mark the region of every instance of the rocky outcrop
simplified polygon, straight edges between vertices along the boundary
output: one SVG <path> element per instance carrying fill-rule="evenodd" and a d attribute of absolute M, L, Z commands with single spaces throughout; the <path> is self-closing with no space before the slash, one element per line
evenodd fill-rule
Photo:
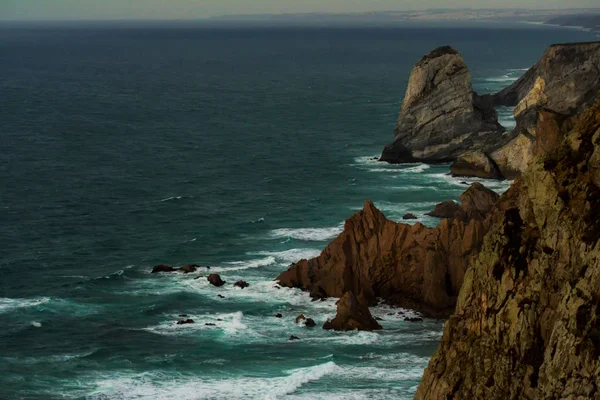
<path fill-rule="evenodd" d="M 338 302 L 337 307 L 337 313 L 335 317 L 332 321 L 326 321 L 322 329 L 331 330 L 342 331 L 357 330 L 366 331 L 381 330 L 382 328 L 380 324 L 374 319 L 366 305 L 360 303 L 353 292 L 346 292 Z"/>
<path fill-rule="evenodd" d="M 451 174 L 456 177 L 469 176 L 487 179 L 502 179 L 504 177 L 497 165 L 489 156 L 480 150 L 472 151 L 460 155 L 451 167 Z"/>
<path fill-rule="evenodd" d="M 431 360 L 416 394 L 416 399 L 555 399 L 600 399 L 600 100 L 593 108 L 566 123 L 572 129 L 554 146 L 548 141 L 542 154 L 538 155 L 501 201 L 506 207 L 493 210 L 491 228 L 478 255 L 474 259 L 465 276 L 455 313 L 445 325 L 441 346 Z M 549 127 L 565 126 L 565 121 L 551 121 L 551 113 L 541 117 Z M 545 131 L 539 130 L 537 135 L 546 135 Z"/>
<path fill-rule="evenodd" d="M 195 272 L 201 266 L 194 264 L 187 264 L 185 265 L 180 267 L 178 270 L 186 274 Z"/>
<path fill-rule="evenodd" d="M 456 218 L 461 220 L 467 222 L 473 219 L 481 221 L 486 219 L 493 207 L 499 199 L 499 195 L 495 192 L 487 188 L 479 182 L 474 183 L 459 197 L 461 204 L 455 202 L 450 200 L 437 204 L 434 210 L 426 215 L 441 218 L 446 218 L 451 219 Z"/>
<path fill-rule="evenodd" d="M 395 163 L 420 161 L 431 162 L 444 162 L 453 160 L 464 152 L 476 149 L 486 152 L 490 152 L 501 146 L 502 134 L 505 130 L 498 122 L 493 102 L 474 93 L 472 88 L 471 75 L 461 55 L 453 48 L 446 46 L 434 50 L 418 62 L 412 71 L 395 130 L 395 140 L 384 148 L 380 161 Z"/>
<path fill-rule="evenodd" d="M 411 225 L 390 221 L 369 201 L 365 202 L 364 209 L 347 220 L 342 233 L 326 247 L 319 257 L 309 260 L 300 260 L 277 278 L 281 286 L 300 288 L 307 291 L 312 291 L 319 287 L 330 297 L 341 297 L 348 292 L 353 292 L 361 302 L 367 305 L 375 305 L 378 298 L 402 307 L 415 309 L 429 316 L 446 316 L 453 311 L 469 258 L 477 252 L 489 225 L 488 220 L 483 218 L 486 207 L 482 204 L 488 190 L 479 185 L 473 185 L 462 197 L 463 205 L 457 218 L 442 220 L 439 226 L 431 229 L 419 223 Z"/>
<path fill-rule="evenodd" d="M 452 200 L 448 200 L 437 204 L 435 208 L 430 212 L 425 214 L 437 218 L 454 218 L 455 214 L 457 214 L 461 209 L 460 205 Z"/>
<path fill-rule="evenodd" d="M 221 286 L 225 285 L 226 282 L 222 280 L 219 274 L 210 274 L 207 278 L 208 282 L 217 287 L 221 287 Z"/>
<path fill-rule="evenodd" d="M 176 271 L 176 267 L 175 269 L 174 267 L 162 264 L 154 266 L 151 272 L 152 274 L 156 273 L 167 272 L 172 272 Z"/>

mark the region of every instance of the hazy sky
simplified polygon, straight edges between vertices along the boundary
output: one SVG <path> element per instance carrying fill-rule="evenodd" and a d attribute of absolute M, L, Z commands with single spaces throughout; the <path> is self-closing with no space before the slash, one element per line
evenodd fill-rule
<path fill-rule="evenodd" d="M 281 13 L 304 12 L 351 12 L 396 10 L 458 7 L 483 8 L 535 8 L 596 7 L 600 6 L 599 0 L 455 0 L 450 2 L 446 0 L 0 0 L 0 19 L 8 20 L 45 19 L 171 19 L 197 19 L 226 14 Z"/>

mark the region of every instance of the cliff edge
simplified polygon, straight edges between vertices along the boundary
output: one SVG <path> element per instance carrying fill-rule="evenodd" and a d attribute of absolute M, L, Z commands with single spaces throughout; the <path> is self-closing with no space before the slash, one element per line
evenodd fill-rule
<path fill-rule="evenodd" d="M 547 142 L 547 151 L 535 158 L 522 176 L 517 179 L 507 194 L 507 204 L 513 205 L 493 212 L 491 227 L 478 254 L 466 272 L 454 315 L 446 322 L 440 347 L 430 361 L 416 395 L 416 400 L 435 399 L 600 399 L 600 107 L 600 99 L 595 105 L 567 123 L 558 121 L 555 125 L 570 126 L 567 134 L 553 146 Z M 550 125 L 553 113 L 543 116 Z"/>

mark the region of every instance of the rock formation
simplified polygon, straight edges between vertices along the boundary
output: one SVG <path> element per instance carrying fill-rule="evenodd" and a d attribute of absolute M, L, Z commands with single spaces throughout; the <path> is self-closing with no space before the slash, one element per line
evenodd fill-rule
<path fill-rule="evenodd" d="M 453 310 L 469 258 L 477 252 L 489 225 L 488 220 L 483 218 L 485 211 L 490 209 L 497 198 L 496 194 L 491 195 L 481 184 L 475 184 L 462 195 L 463 207 L 457 206 L 460 211 L 452 220 L 443 219 L 438 227 L 429 228 L 419 223 L 411 225 L 390 221 L 369 201 L 365 202 L 364 209 L 347 220 L 343 232 L 325 248 L 317 258 L 299 261 L 277 278 L 281 286 L 300 288 L 307 291 L 313 291 L 319 287 L 329 297 L 341 297 L 348 292 L 353 292 L 361 302 L 367 305 L 375 305 L 378 297 L 399 306 L 418 310 L 429 316 L 448 316 Z M 490 203 L 484 206 L 485 199 Z"/>
<path fill-rule="evenodd" d="M 488 179 L 502 179 L 504 177 L 497 165 L 495 161 L 482 151 L 477 150 L 475 151 L 470 151 L 459 156 L 451 167 L 451 172 L 454 177 L 470 176 Z"/>
<path fill-rule="evenodd" d="M 152 274 L 156 273 L 165 272 L 173 272 L 177 270 L 174 267 L 162 264 L 154 266 L 151 272 Z"/>
<path fill-rule="evenodd" d="M 196 271 L 201 266 L 194 264 L 187 264 L 177 269 L 180 271 L 184 273 L 185 274 L 191 273 Z"/>
<path fill-rule="evenodd" d="M 380 161 L 395 163 L 420 161 L 431 162 L 444 162 L 453 160 L 464 152 L 475 149 L 487 152 L 494 150 L 500 146 L 499 140 L 505 130 L 497 121 L 497 115 L 492 101 L 473 92 L 470 73 L 461 55 L 453 48 L 446 46 L 434 50 L 418 62 L 412 71 L 395 130 L 395 140 L 384 148 Z"/>
<path fill-rule="evenodd" d="M 219 287 L 223 286 L 226 282 L 222 280 L 219 274 L 210 274 L 207 278 L 208 281 L 213 285 L 217 287 Z"/>
<path fill-rule="evenodd" d="M 365 304 L 361 304 L 354 294 L 353 292 L 346 292 L 337 303 L 337 313 L 335 317 L 332 321 L 326 321 L 323 326 L 323 329 L 330 330 L 342 331 L 357 330 L 366 331 L 381 330 L 382 328 L 376 320 L 372 316 L 368 308 Z"/>
<path fill-rule="evenodd" d="M 506 207 L 496 207 L 491 217 L 492 225 L 479 253 L 474 259 L 466 273 L 455 313 L 445 325 L 441 346 L 430 362 L 416 395 L 417 400 L 432 399 L 596 399 L 600 397 L 600 99 L 594 107 L 568 122 L 557 120 L 551 121 L 552 114 L 541 115 L 548 127 L 571 126 L 569 133 L 560 140 L 546 142 L 544 151 L 533 159 L 532 163 L 501 200 Z M 546 135 L 546 131 L 538 130 L 538 136 Z"/>

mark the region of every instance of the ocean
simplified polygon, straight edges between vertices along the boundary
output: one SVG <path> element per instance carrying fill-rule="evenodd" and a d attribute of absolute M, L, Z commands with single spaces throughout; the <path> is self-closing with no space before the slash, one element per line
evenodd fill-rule
<path fill-rule="evenodd" d="M 457 198 L 467 186 L 447 175 L 448 165 L 385 165 L 373 160 L 390 140 L 411 68 L 427 51 L 449 43 L 462 53 L 472 72 L 476 92 L 495 93 L 515 80 L 540 57 L 550 43 L 595 40 L 595 34 L 578 30 L 522 24 L 490 24 L 411 26 L 391 28 L 247 27 L 205 27 L 192 24 L 122 25 L 0 25 L 0 399 L 411 399 L 441 336 L 443 321 L 404 322 L 396 310 L 382 305 L 371 309 L 385 329 L 380 332 L 326 332 L 319 327 L 335 314 L 335 299 L 315 303 L 298 290 L 277 288 L 273 279 L 291 263 L 318 254 L 342 229 L 344 221 L 370 199 L 391 219 L 398 220 L 407 212 L 415 213 L 423 224 L 434 225 L 439 221 L 423 215 L 439 201 Z M 229 284 L 219 289 L 193 274 L 149 274 L 159 262 L 176 266 L 191 263 L 209 266 Z M 318 323 L 313 330 L 294 324 L 300 312 Z M 510 108 L 499 109 L 501 123 L 514 127 Z M 501 193 L 511 183 L 491 181 L 484 184 Z M 194 325 L 176 325 L 182 314 L 196 320 Z M 251 285 L 243 290 L 230 285 L 241 278 Z M 290 343 L 290 334 L 301 338 Z"/>

